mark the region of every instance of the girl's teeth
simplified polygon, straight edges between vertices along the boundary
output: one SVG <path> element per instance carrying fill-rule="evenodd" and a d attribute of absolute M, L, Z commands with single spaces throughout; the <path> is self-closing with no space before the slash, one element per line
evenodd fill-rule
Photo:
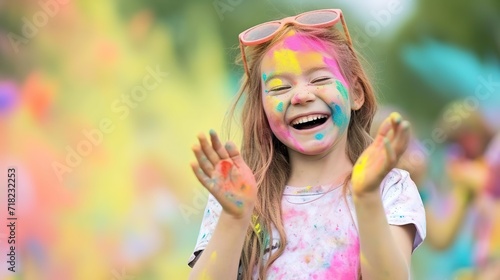
<path fill-rule="evenodd" d="M 292 122 L 292 125 L 295 125 L 303 123 L 308 122 L 322 118 L 326 118 L 328 116 L 324 115 L 320 114 L 321 115 L 311 115 L 302 117 Z"/>

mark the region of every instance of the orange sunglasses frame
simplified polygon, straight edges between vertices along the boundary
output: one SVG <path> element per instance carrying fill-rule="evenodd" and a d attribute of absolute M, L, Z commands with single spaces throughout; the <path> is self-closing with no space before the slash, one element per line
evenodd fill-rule
<path fill-rule="evenodd" d="M 239 45 L 245 70 L 245 72 L 249 77 L 249 71 L 244 50 L 244 46 L 253 46 L 261 44 L 266 42 L 272 39 L 276 35 L 278 31 L 282 29 L 285 25 L 290 24 L 301 27 L 331 27 L 335 25 L 340 20 L 342 24 L 346 37 L 348 44 L 352 47 L 352 43 L 350 35 L 348 31 L 342 11 L 339 9 L 322 9 L 310 11 L 293 16 L 287 17 L 280 20 L 276 20 L 263 23 L 252 27 L 244 31 L 239 34 Z M 298 22 L 297 19 L 298 18 L 305 15 L 319 13 L 325 13 L 325 12 L 338 14 L 336 15 L 338 16 L 333 19 L 323 23 L 311 24 L 306 24 Z M 267 36 L 256 40 L 247 41 L 243 38 L 251 31 L 266 25 L 274 24 L 278 23 L 280 26 L 273 32 Z"/>

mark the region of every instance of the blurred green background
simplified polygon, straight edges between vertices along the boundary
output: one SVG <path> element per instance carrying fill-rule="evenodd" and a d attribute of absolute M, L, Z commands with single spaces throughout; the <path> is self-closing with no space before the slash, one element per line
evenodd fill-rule
<path fill-rule="evenodd" d="M 414 124 L 418 136 L 427 139 L 444 105 L 455 98 L 472 96 L 481 81 L 478 77 L 497 82 L 487 100 L 481 101 L 481 107 L 491 124 L 498 127 L 500 35 L 500 2 L 495 0 L 461 1 L 444 0 L 312 1 L 230 0 L 200 1 L 96 1 L 66 0 L 16 1 L 0 0 L 0 165 L 3 175 L 9 166 L 17 167 L 17 194 L 16 273 L 8 272 L 5 225 L 0 227 L 0 279 L 186 279 L 189 272 L 187 262 L 195 243 L 207 196 L 206 192 L 191 173 L 189 164 L 194 158 L 190 151 L 199 131 L 219 130 L 232 97 L 238 90 L 242 69 L 233 63 L 238 51 L 237 35 L 245 29 L 262 22 L 320 8 L 342 8 L 355 46 L 368 59 L 366 66 L 376 88 L 381 104 L 400 107 Z M 7 191 L 1 190 L 0 219 L 7 222 Z M 425 261 L 414 264 L 416 276 L 427 267 Z"/>

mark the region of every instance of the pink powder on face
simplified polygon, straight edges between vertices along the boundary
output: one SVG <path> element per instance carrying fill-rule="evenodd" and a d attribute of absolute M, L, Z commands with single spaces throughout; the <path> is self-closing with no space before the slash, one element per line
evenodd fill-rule
<path fill-rule="evenodd" d="M 327 58 L 329 57 L 324 57 L 324 61 L 331 69 L 336 78 L 345 86 L 343 87 L 349 88 L 348 85 L 348 84 L 341 73 L 340 68 L 338 65 L 337 61 L 335 59 Z"/>
<path fill-rule="evenodd" d="M 304 149 L 300 143 L 291 135 L 290 131 L 287 131 L 286 128 L 281 126 L 277 124 L 281 121 L 280 116 L 273 116 L 269 118 L 269 124 L 274 135 L 278 135 L 282 137 L 284 136 L 287 139 L 291 140 L 293 143 L 293 148 L 299 151 L 300 152 L 304 152 Z"/>
<path fill-rule="evenodd" d="M 294 51 L 309 51 L 312 49 L 316 51 L 324 52 L 328 53 L 328 49 L 323 41 L 318 40 L 304 35 L 297 32 L 296 34 L 286 37 L 283 42 L 284 47 Z"/>
<path fill-rule="evenodd" d="M 328 47 L 323 41 L 305 36 L 299 33 L 293 35 L 285 38 L 283 44 L 284 47 L 294 51 L 308 51 L 313 50 L 329 54 L 330 52 Z M 336 60 L 328 57 L 324 57 L 324 61 L 331 69 L 333 73 L 343 84 L 348 89 L 348 85 L 345 79 L 341 73 L 340 68 Z"/>
<path fill-rule="evenodd" d="M 291 136 L 290 132 L 287 132 L 287 137 L 292 140 L 296 149 L 300 152 L 304 152 L 304 149 L 303 148 L 297 140 Z"/>

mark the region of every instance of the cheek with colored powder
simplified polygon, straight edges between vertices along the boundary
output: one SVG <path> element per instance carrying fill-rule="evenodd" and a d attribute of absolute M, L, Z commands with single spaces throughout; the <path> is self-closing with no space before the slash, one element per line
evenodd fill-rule
<path fill-rule="evenodd" d="M 268 117 L 269 124 L 272 131 L 275 136 L 281 141 L 288 141 L 284 143 L 287 147 L 291 148 L 300 152 L 304 152 L 304 149 L 300 143 L 291 135 L 290 131 L 288 131 L 287 125 L 283 123 L 283 117 L 280 118 L 282 119 L 277 119 L 275 114 L 273 117 Z"/>
<path fill-rule="evenodd" d="M 322 140 L 324 136 L 324 134 L 322 133 L 318 133 L 315 135 L 315 139 L 318 140 Z"/>
<path fill-rule="evenodd" d="M 321 86 L 317 86 L 314 88 L 316 95 L 325 95 L 327 91 L 327 86 L 323 85 L 319 85 Z"/>
<path fill-rule="evenodd" d="M 281 100 L 274 96 L 268 95 L 264 97 L 264 103 L 263 105 L 265 109 L 268 122 L 272 131 L 278 138 L 283 137 L 288 133 L 284 121 L 284 105 Z"/>
<path fill-rule="evenodd" d="M 279 112 L 283 112 L 283 102 L 280 101 L 276 107 L 276 110 Z"/>
<path fill-rule="evenodd" d="M 335 125 L 343 130 L 347 127 L 349 120 L 346 114 L 339 105 L 335 103 L 331 103 L 330 108 L 331 106 L 332 118 L 332 119 Z"/>
<path fill-rule="evenodd" d="M 345 101 L 349 100 L 348 99 L 348 92 L 346 88 L 343 83 L 338 80 L 336 80 L 336 87 L 337 89 L 341 94 Z"/>
<path fill-rule="evenodd" d="M 284 109 L 284 103 L 274 96 L 266 96 L 265 99 L 265 103 L 266 101 L 265 107 L 273 109 L 267 113 L 271 115 L 269 117 L 278 118 L 282 118 L 283 113 Z"/>

